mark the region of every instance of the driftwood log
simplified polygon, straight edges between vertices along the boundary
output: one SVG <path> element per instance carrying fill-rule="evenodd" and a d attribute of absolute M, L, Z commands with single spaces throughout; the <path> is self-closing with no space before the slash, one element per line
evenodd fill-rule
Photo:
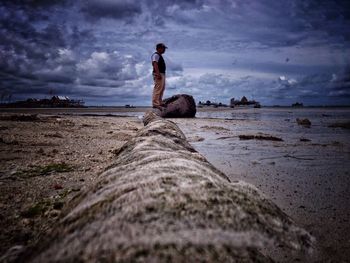
<path fill-rule="evenodd" d="M 229 178 L 214 167 L 188 143 L 182 131 L 171 121 L 162 119 L 149 111 L 144 118 L 146 126 L 124 145 L 117 154 L 114 165 L 101 174 L 99 182 L 91 188 L 84 191 L 69 204 L 62 219 L 48 239 L 41 242 L 36 249 L 24 254 L 25 262 L 247 262 L 269 262 L 273 260 L 266 251 L 271 247 L 295 250 L 310 249 L 311 238 L 308 233 L 293 224 L 292 220 L 275 205 L 264 197 L 255 187 L 243 182 L 230 182 Z"/>

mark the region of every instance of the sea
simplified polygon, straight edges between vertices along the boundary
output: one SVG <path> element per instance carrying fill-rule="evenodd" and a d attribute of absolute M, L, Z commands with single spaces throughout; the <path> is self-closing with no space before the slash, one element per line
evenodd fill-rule
<path fill-rule="evenodd" d="M 319 120 L 327 118 L 341 120 L 350 120 L 350 107 L 302 107 L 298 108 L 292 107 L 267 107 L 257 108 L 247 107 L 225 108 L 211 108 L 197 108 L 196 118 L 211 118 L 233 120 L 269 120 L 273 119 L 278 120 L 283 120 L 287 118 L 292 118 L 300 116 L 316 120 Z M 94 108 L 72 109 L 67 110 L 63 108 L 61 113 L 82 115 L 83 114 L 109 116 L 119 116 L 138 117 L 143 116 L 146 111 L 150 109 L 146 107 L 138 108 Z M 52 109 L 54 111 L 61 112 L 58 110 Z"/>

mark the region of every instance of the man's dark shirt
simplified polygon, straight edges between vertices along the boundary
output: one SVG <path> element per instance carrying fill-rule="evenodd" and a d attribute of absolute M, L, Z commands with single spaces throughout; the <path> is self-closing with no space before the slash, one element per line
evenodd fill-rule
<path fill-rule="evenodd" d="M 159 55 L 158 65 L 159 71 L 160 73 L 164 73 L 165 75 L 166 69 L 166 65 L 164 60 L 161 54 L 160 54 L 156 52 L 154 53 Z"/>

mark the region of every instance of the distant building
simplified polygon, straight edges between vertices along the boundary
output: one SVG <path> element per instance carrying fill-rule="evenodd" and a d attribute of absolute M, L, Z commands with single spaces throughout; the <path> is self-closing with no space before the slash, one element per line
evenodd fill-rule
<path fill-rule="evenodd" d="M 254 108 L 261 108 L 261 105 L 258 101 L 254 106 Z"/>
<path fill-rule="evenodd" d="M 295 102 L 297 103 L 292 104 L 292 107 L 303 107 L 303 103 Z"/>
<path fill-rule="evenodd" d="M 234 108 L 235 104 L 235 98 L 231 98 L 230 103 L 230 107 L 233 108 Z"/>
<path fill-rule="evenodd" d="M 209 100 L 208 100 L 204 103 L 200 101 L 199 100 L 198 107 L 202 108 L 200 107 L 206 106 L 210 106 L 215 108 L 220 107 L 228 107 L 227 105 L 220 102 L 218 103 L 212 102 Z"/>
<path fill-rule="evenodd" d="M 218 103 L 212 102 L 209 100 L 208 100 L 205 102 L 199 101 L 198 105 L 197 105 L 199 108 L 207 106 L 216 107 L 229 107 L 233 108 L 236 106 L 241 106 L 250 105 L 256 107 L 254 108 L 259 108 L 261 107 L 260 103 L 254 100 L 248 100 L 247 97 L 244 96 L 240 99 L 242 100 L 236 100 L 235 98 L 231 98 L 230 101 L 229 105 L 221 103 L 221 102 Z"/>
<path fill-rule="evenodd" d="M 137 108 L 135 106 L 128 104 L 127 104 L 123 107 L 128 108 Z"/>
<path fill-rule="evenodd" d="M 244 95 L 241 100 L 241 104 L 249 104 L 249 101 L 248 100 Z"/>
<path fill-rule="evenodd" d="M 255 108 L 259 108 L 261 107 L 260 103 L 254 100 L 249 100 L 244 96 L 240 99 L 242 100 L 235 100 L 235 98 L 231 98 L 230 103 L 230 107 L 233 108 L 236 106 L 244 106 L 251 105 L 255 107 Z"/>
<path fill-rule="evenodd" d="M 84 101 L 82 100 L 73 100 L 66 96 L 54 96 L 50 99 L 42 99 L 28 98 L 27 100 L 23 101 L 19 101 L 11 103 L 4 104 L 0 104 L 1 107 L 20 108 L 46 108 L 67 107 L 84 107 Z"/>

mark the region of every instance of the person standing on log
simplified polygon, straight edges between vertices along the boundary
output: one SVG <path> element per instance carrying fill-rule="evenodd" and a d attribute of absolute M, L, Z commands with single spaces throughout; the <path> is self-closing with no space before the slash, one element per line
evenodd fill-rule
<path fill-rule="evenodd" d="M 154 83 L 154 87 L 152 97 L 152 104 L 153 108 L 157 108 L 161 110 L 163 106 L 165 106 L 162 100 L 163 95 L 165 88 L 165 79 L 166 65 L 164 60 L 162 56 L 167 48 L 164 43 L 158 43 L 156 46 L 156 51 L 152 56 L 153 75 Z"/>

